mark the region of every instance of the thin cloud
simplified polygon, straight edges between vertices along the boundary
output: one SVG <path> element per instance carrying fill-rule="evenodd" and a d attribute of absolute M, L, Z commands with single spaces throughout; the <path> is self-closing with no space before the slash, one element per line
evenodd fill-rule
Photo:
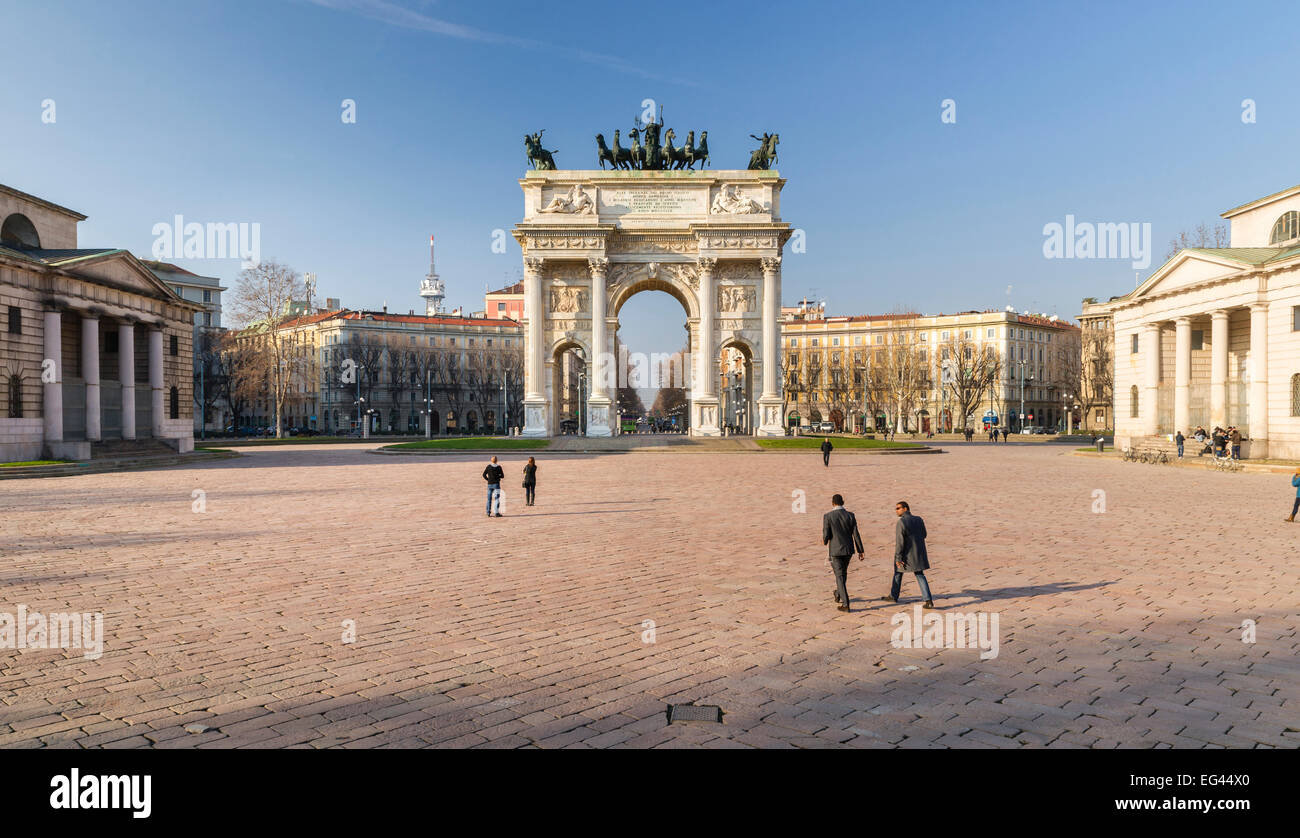
<path fill-rule="evenodd" d="M 513 46 L 533 50 L 548 50 L 563 49 L 552 44 L 475 28 L 432 17 L 384 0 L 305 0 L 310 4 L 340 12 L 353 14 L 400 28 L 480 43 Z M 566 50 L 575 60 L 650 79 L 694 87 L 702 86 L 697 82 L 653 73 L 618 57 L 578 49 Z"/>

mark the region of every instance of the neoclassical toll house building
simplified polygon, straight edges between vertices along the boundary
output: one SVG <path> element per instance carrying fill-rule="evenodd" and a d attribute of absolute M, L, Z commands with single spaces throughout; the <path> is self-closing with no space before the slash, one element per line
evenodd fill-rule
<path fill-rule="evenodd" d="M 524 257 L 525 386 L 525 436 L 544 436 L 559 433 L 562 356 L 573 350 L 593 364 L 587 408 L 589 436 L 610 436 L 616 430 L 614 360 L 620 309 L 633 295 L 646 290 L 663 290 L 677 299 L 685 309 L 691 345 L 690 433 L 702 436 L 721 435 L 724 420 L 719 390 L 719 359 L 725 350 L 738 351 L 752 381 L 762 383 L 746 396 L 745 415 L 757 418 L 753 433 L 762 436 L 783 435 L 779 334 L 782 249 L 792 230 L 780 216 L 780 192 L 785 182 L 775 170 L 649 171 L 530 170 L 520 182 L 525 200 L 524 219 L 513 228 Z"/>
<path fill-rule="evenodd" d="M 13 462 L 46 457 L 76 459 L 91 458 L 93 442 L 157 438 L 184 453 L 193 449 L 191 349 L 194 316 L 204 308 L 181 298 L 135 257 L 121 249 L 78 249 L 77 225 L 85 215 L 0 184 L 0 461 Z"/>
<path fill-rule="evenodd" d="M 1132 292 L 1104 303 L 1085 305 L 1084 315 L 1109 312 L 1114 319 L 1114 395 L 1116 446 L 1140 443 L 1145 438 L 1204 428 L 1237 426 L 1244 437 L 1243 457 L 1300 458 L 1300 185 L 1223 212 L 1231 227 L 1229 248 L 1189 248 L 1180 251 Z"/>

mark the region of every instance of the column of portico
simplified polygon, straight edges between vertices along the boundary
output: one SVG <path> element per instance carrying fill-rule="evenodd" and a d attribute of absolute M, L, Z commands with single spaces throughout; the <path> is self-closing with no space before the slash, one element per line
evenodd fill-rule
<path fill-rule="evenodd" d="M 545 326 L 542 293 L 544 259 L 535 257 L 524 257 L 524 281 L 525 289 L 524 312 L 526 323 L 525 368 L 525 425 L 522 432 L 524 436 L 547 436 L 546 420 L 545 367 L 543 344 Z"/>
<path fill-rule="evenodd" d="M 121 424 L 121 435 L 123 439 L 132 440 L 136 439 L 135 386 L 135 367 L 134 360 L 133 323 L 123 322 L 118 326 L 119 334 L 118 348 L 119 354 L 119 377 L 122 389 L 121 408 L 122 415 Z"/>
<path fill-rule="evenodd" d="M 163 332 L 161 328 L 154 327 L 149 331 L 148 353 L 149 379 L 151 391 L 151 431 L 154 438 L 162 438 L 164 434 L 164 395 Z"/>
<path fill-rule="evenodd" d="M 1210 416 L 1211 426 L 1227 427 L 1226 408 L 1229 341 L 1229 312 L 1224 309 L 1211 311 L 1211 365 L 1210 388 Z"/>
<path fill-rule="evenodd" d="M 1143 325 L 1143 340 L 1145 351 L 1143 404 L 1141 406 L 1142 428 L 1145 435 L 1157 435 L 1159 431 L 1159 388 L 1161 359 L 1160 346 L 1160 323 L 1148 323 Z"/>
<path fill-rule="evenodd" d="M 1267 323 L 1268 303 L 1261 302 L 1250 305 L 1251 319 L 1250 352 L 1249 422 L 1250 458 L 1260 458 L 1268 455 L 1269 418 L 1268 411 L 1268 371 L 1267 350 L 1268 328 Z"/>
<path fill-rule="evenodd" d="M 759 399 L 760 423 L 756 431 L 759 436 L 783 436 L 781 412 L 782 402 L 778 324 L 781 301 L 781 256 L 773 256 L 761 260 L 763 274 L 762 345 L 762 394 Z"/>
<path fill-rule="evenodd" d="M 714 339 L 716 312 L 716 294 L 714 274 L 718 259 L 711 257 L 701 257 L 697 263 L 699 274 L 699 304 L 698 343 L 695 349 L 695 379 L 692 385 L 693 419 L 691 431 L 694 436 L 720 436 L 719 401 L 716 394 L 717 364 L 718 360 Z"/>
<path fill-rule="evenodd" d="M 591 351 L 591 392 L 588 401 L 588 412 L 587 435 L 594 437 L 607 437 L 613 434 L 610 412 L 611 399 L 609 393 L 617 388 L 617 374 L 621 372 L 617 361 L 610 351 L 607 312 L 606 276 L 608 268 L 608 259 L 601 257 L 589 257 L 588 262 L 591 285 L 591 328 L 592 332 Z"/>
<path fill-rule="evenodd" d="M 1191 430 L 1188 426 L 1190 421 L 1191 348 L 1191 321 L 1189 317 L 1183 316 L 1175 319 L 1175 377 L 1174 430 L 1189 435 Z"/>
<path fill-rule="evenodd" d="M 99 318 L 91 313 L 81 313 L 81 371 L 85 386 L 85 433 L 87 441 L 100 441 L 102 432 L 99 355 Z"/>
<path fill-rule="evenodd" d="M 63 441 L 63 381 L 61 312 L 55 308 L 44 311 L 43 340 L 42 387 L 43 403 L 43 434 L 45 443 Z"/>

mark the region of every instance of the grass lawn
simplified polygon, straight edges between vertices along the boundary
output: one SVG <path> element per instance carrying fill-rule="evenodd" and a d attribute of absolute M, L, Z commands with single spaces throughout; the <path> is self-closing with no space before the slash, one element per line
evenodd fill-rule
<path fill-rule="evenodd" d="M 310 444 L 350 443 L 378 441 L 384 437 L 375 436 L 368 440 L 357 437 L 325 436 L 287 436 L 278 440 L 274 437 L 256 438 L 228 438 L 214 437 L 209 439 L 213 444 L 247 446 Z M 208 440 L 196 439 L 196 445 L 207 444 Z"/>
<path fill-rule="evenodd" d="M 849 437 L 832 438 L 832 444 L 835 449 L 847 448 L 858 449 L 885 449 L 922 448 L 926 446 L 917 443 L 897 442 Z M 806 449 L 820 449 L 823 439 L 811 437 L 794 437 L 790 438 L 760 439 L 755 440 L 759 446 L 766 449 L 779 450 Z"/>
<path fill-rule="evenodd" d="M 502 437 L 451 437 L 442 439 L 433 439 L 400 443 L 384 446 L 388 449 L 433 449 L 456 450 L 536 450 L 546 448 L 550 441 L 546 439 L 533 439 Z"/>
<path fill-rule="evenodd" d="M 36 461 L 12 462 L 4 463 L 0 463 L 0 468 L 9 467 L 21 467 L 40 466 L 66 464 L 68 461 L 62 460 L 38 460 Z"/>

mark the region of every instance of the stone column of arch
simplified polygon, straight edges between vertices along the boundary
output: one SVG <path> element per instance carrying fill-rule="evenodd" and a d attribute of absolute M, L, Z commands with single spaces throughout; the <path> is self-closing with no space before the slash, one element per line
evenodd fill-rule
<path fill-rule="evenodd" d="M 718 361 L 715 340 L 716 288 L 714 280 L 714 272 L 718 260 L 713 257 L 700 257 L 697 261 L 699 280 L 698 302 L 699 314 L 697 345 L 695 349 L 694 379 L 691 386 L 693 419 L 691 433 L 697 436 L 720 436 L 720 429 L 719 400 L 715 389 Z"/>
<path fill-rule="evenodd" d="M 589 257 L 587 261 L 591 283 L 591 342 L 592 362 L 590 378 L 591 391 L 587 407 L 588 412 L 587 435 L 594 437 L 607 437 L 612 435 L 610 388 L 617 387 L 617 375 L 622 374 L 609 348 L 607 313 L 608 303 L 606 281 L 609 259 L 602 257 Z"/>
<path fill-rule="evenodd" d="M 772 256 L 761 259 L 763 279 L 762 338 L 762 394 L 758 400 L 761 413 L 757 436 L 779 436 L 784 434 L 781 415 L 782 405 L 778 324 L 781 301 L 781 256 Z"/>
<path fill-rule="evenodd" d="M 545 361 L 543 355 L 543 342 L 546 318 L 543 306 L 543 277 L 544 259 L 527 255 L 524 259 L 524 282 L 525 288 L 524 317 L 527 324 L 525 354 L 525 424 L 522 434 L 526 436 L 547 436 L 547 402 L 544 383 Z"/>

